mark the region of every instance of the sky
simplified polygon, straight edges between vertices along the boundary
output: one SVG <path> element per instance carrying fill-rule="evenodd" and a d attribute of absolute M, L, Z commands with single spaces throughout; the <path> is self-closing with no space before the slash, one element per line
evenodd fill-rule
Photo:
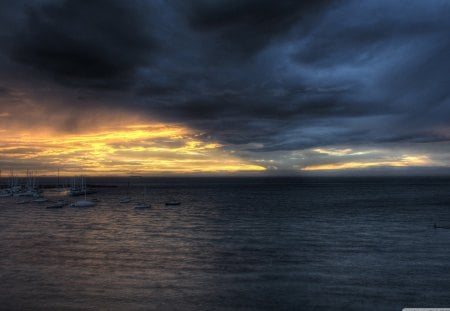
<path fill-rule="evenodd" d="M 202 174 L 225 175 L 373 175 L 450 174 L 450 2 L 434 0 L 363 1 L 175 0 L 0 0 L 0 168 L 2 172 L 36 170 L 42 174 L 54 174 L 59 168 L 64 174 L 111 175 L 183 175 Z"/>

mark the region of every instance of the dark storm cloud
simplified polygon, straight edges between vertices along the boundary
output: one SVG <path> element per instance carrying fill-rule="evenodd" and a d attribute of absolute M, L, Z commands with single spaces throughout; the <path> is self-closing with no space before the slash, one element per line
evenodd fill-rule
<path fill-rule="evenodd" d="M 143 1 L 132 2 L 103 0 L 88 1 L 68 0 L 59 2 L 52 2 L 26 8 L 26 23 L 17 35 L 12 50 L 13 59 L 18 62 L 38 69 L 63 82 L 70 83 L 76 86 L 105 87 L 113 87 L 118 88 L 128 85 L 138 67 L 147 64 L 156 48 L 156 44 L 150 33 L 151 24 L 146 19 L 150 17 L 140 11 L 139 3 L 146 9 Z"/>
<path fill-rule="evenodd" d="M 194 2 L 189 19 L 190 24 L 195 30 L 212 33 L 216 36 L 216 46 L 218 50 L 223 49 L 225 53 L 234 53 L 228 56 L 234 57 L 239 52 L 244 54 L 257 52 L 266 45 L 273 39 L 279 36 L 283 36 L 295 24 L 301 22 L 304 33 L 312 26 L 313 16 L 331 1 L 296 1 L 248 0 L 244 1 L 236 0 L 228 1 L 200 1 Z"/>
<path fill-rule="evenodd" d="M 305 149 L 323 145 L 414 144 L 449 142 L 450 99 L 448 88 L 450 84 L 450 19 L 450 4 L 446 1 L 271 1 L 267 0 L 215 1 L 105 1 L 49 1 L 19 2 L 8 5 L 2 4 L 1 38 L 0 65 L 28 77 L 15 84 L 2 75 L 2 79 L 18 88 L 27 81 L 48 80 L 49 86 L 61 99 L 59 109 L 72 111 L 75 100 L 93 102 L 92 98 L 97 98 L 97 105 L 112 105 L 164 120 L 186 124 L 201 131 L 204 138 L 237 145 L 237 150 L 268 151 Z M 78 124 L 76 113 L 70 120 L 74 124 Z"/>

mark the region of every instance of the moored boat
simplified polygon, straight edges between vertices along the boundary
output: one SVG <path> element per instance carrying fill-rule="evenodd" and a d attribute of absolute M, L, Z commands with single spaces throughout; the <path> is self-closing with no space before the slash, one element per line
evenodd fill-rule
<path fill-rule="evenodd" d="M 92 201 L 85 199 L 83 200 L 79 200 L 71 204 L 71 207 L 92 207 L 96 205 L 96 203 Z"/>
<path fill-rule="evenodd" d="M 175 201 L 168 201 L 170 202 L 166 202 L 165 205 L 168 206 L 176 206 L 181 204 L 181 202 Z"/>
<path fill-rule="evenodd" d="M 68 204 L 68 202 L 66 201 L 59 201 L 55 203 L 46 207 L 47 209 L 51 209 L 62 208 Z"/>

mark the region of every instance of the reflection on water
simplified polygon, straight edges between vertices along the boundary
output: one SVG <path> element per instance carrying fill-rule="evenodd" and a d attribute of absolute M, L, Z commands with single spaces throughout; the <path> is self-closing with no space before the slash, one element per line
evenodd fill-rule
<path fill-rule="evenodd" d="M 121 187 L 101 189 L 95 196 L 100 200 L 95 208 L 80 209 L 67 207 L 60 209 L 46 209 L 44 204 L 15 204 L 16 199 L 0 198 L 0 277 L 2 284 L 0 295 L 1 309 L 34 309 L 189 310 L 237 309 L 282 310 L 320 310 L 331 307 L 346 310 L 399 310 L 403 307 L 450 307 L 450 230 L 432 228 L 434 222 L 450 225 L 450 180 L 445 179 L 225 179 L 148 179 L 148 197 L 152 207 L 148 210 L 134 210 L 131 204 L 118 203 L 127 190 L 125 181 L 115 180 Z M 142 197 L 142 185 L 131 187 L 131 195 L 136 201 Z M 181 201 L 181 206 L 164 206 L 166 201 Z"/>

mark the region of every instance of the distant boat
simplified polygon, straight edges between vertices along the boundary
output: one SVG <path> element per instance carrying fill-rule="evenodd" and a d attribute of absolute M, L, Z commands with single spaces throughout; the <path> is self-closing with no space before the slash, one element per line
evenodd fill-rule
<path fill-rule="evenodd" d="M 119 203 L 130 203 L 131 201 L 131 197 L 127 196 L 123 197 L 119 200 Z"/>
<path fill-rule="evenodd" d="M 144 209 L 151 208 L 151 204 L 147 203 L 141 203 L 139 204 L 134 206 L 135 209 Z"/>
<path fill-rule="evenodd" d="M 97 203 L 92 200 L 88 200 L 87 197 L 87 190 L 85 186 L 84 189 L 84 196 L 85 196 L 84 200 L 79 200 L 70 205 L 73 207 L 77 207 L 81 208 L 88 207 L 92 207 L 96 205 L 96 204 Z M 81 181 L 81 182 L 83 186 L 83 177 Z"/>
<path fill-rule="evenodd" d="M 39 197 L 33 200 L 32 201 L 32 202 L 39 203 L 43 203 L 48 201 L 48 199 L 44 197 Z"/>
<path fill-rule="evenodd" d="M 28 190 L 24 190 L 15 192 L 15 193 L 12 195 L 17 197 L 20 196 L 27 196 L 38 197 L 39 199 L 41 192 L 35 189 L 30 189 Z"/>
<path fill-rule="evenodd" d="M 67 192 L 67 188 L 66 190 L 60 183 L 60 171 L 58 167 L 57 179 L 57 183 L 56 187 L 48 190 L 48 191 L 53 192 L 60 193 Z"/>
<path fill-rule="evenodd" d="M 6 191 L 2 191 L 1 193 L 0 191 L 0 197 L 11 197 L 12 195 L 12 193 Z"/>
<path fill-rule="evenodd" d="M 93 207 L 97 204 L 95 202 L 85 199 L 83 200 L 79 200 L 70 205 L 73 207 Z"/>
<path fill-rule="evenodd" d="M 147 203 L 146 200 L 146 195 L 147 189 L 145 186 L 145 189 L 143 193 L 143 198 L 142 202 L 140 202 L 136 205 L 133 207 L 136 209 L 146 209 L 151 208 L 151 204 Z"/>
<path fill-rule="evenodd" d="M 87 189 L 73 188 L 69 191 L 70 196 L 81 196 L 85 194 L 95 194 L 97 191 L 91 189 Z"/>
<path fill-rule="evenodd" d="M 26 204 L 32 202 L 29 200 L 19 200 L 21 201 L 17 201 L 16 204 Z"/>
<path fill-rule="evenodd" d="M 68 202 L 66 201 L 59 201 L 55 203 L 46 207 L 47 209 L 51 209 L 62 208 L 68 204 Z"/>
<path fill-rule="evenodd" d="M 129 194 L 130 183 L 128 182 L 127 192 L 126 195 L 119 200 L 119 203 L 129 203 L 131 202 L 131 198 Z"/>
<path fill-rule="evenodd" d="M 164 204 L 167 206 L 176 206 L 181 204 L 181 202 L 171 201 L 167 202 Z"/>
<path fill-rule="evenodd" d="M 83 177 L 81 177 L 81 185 L 79 186 L 76 185 L 74 179 L 73 185 L 70 190 L 69 193 L 70 196 L 80 196 L 88 194 L 92 194 L 96 193 L 96 191 L 92 189 L 87 189 L 87 185 Z"/>

